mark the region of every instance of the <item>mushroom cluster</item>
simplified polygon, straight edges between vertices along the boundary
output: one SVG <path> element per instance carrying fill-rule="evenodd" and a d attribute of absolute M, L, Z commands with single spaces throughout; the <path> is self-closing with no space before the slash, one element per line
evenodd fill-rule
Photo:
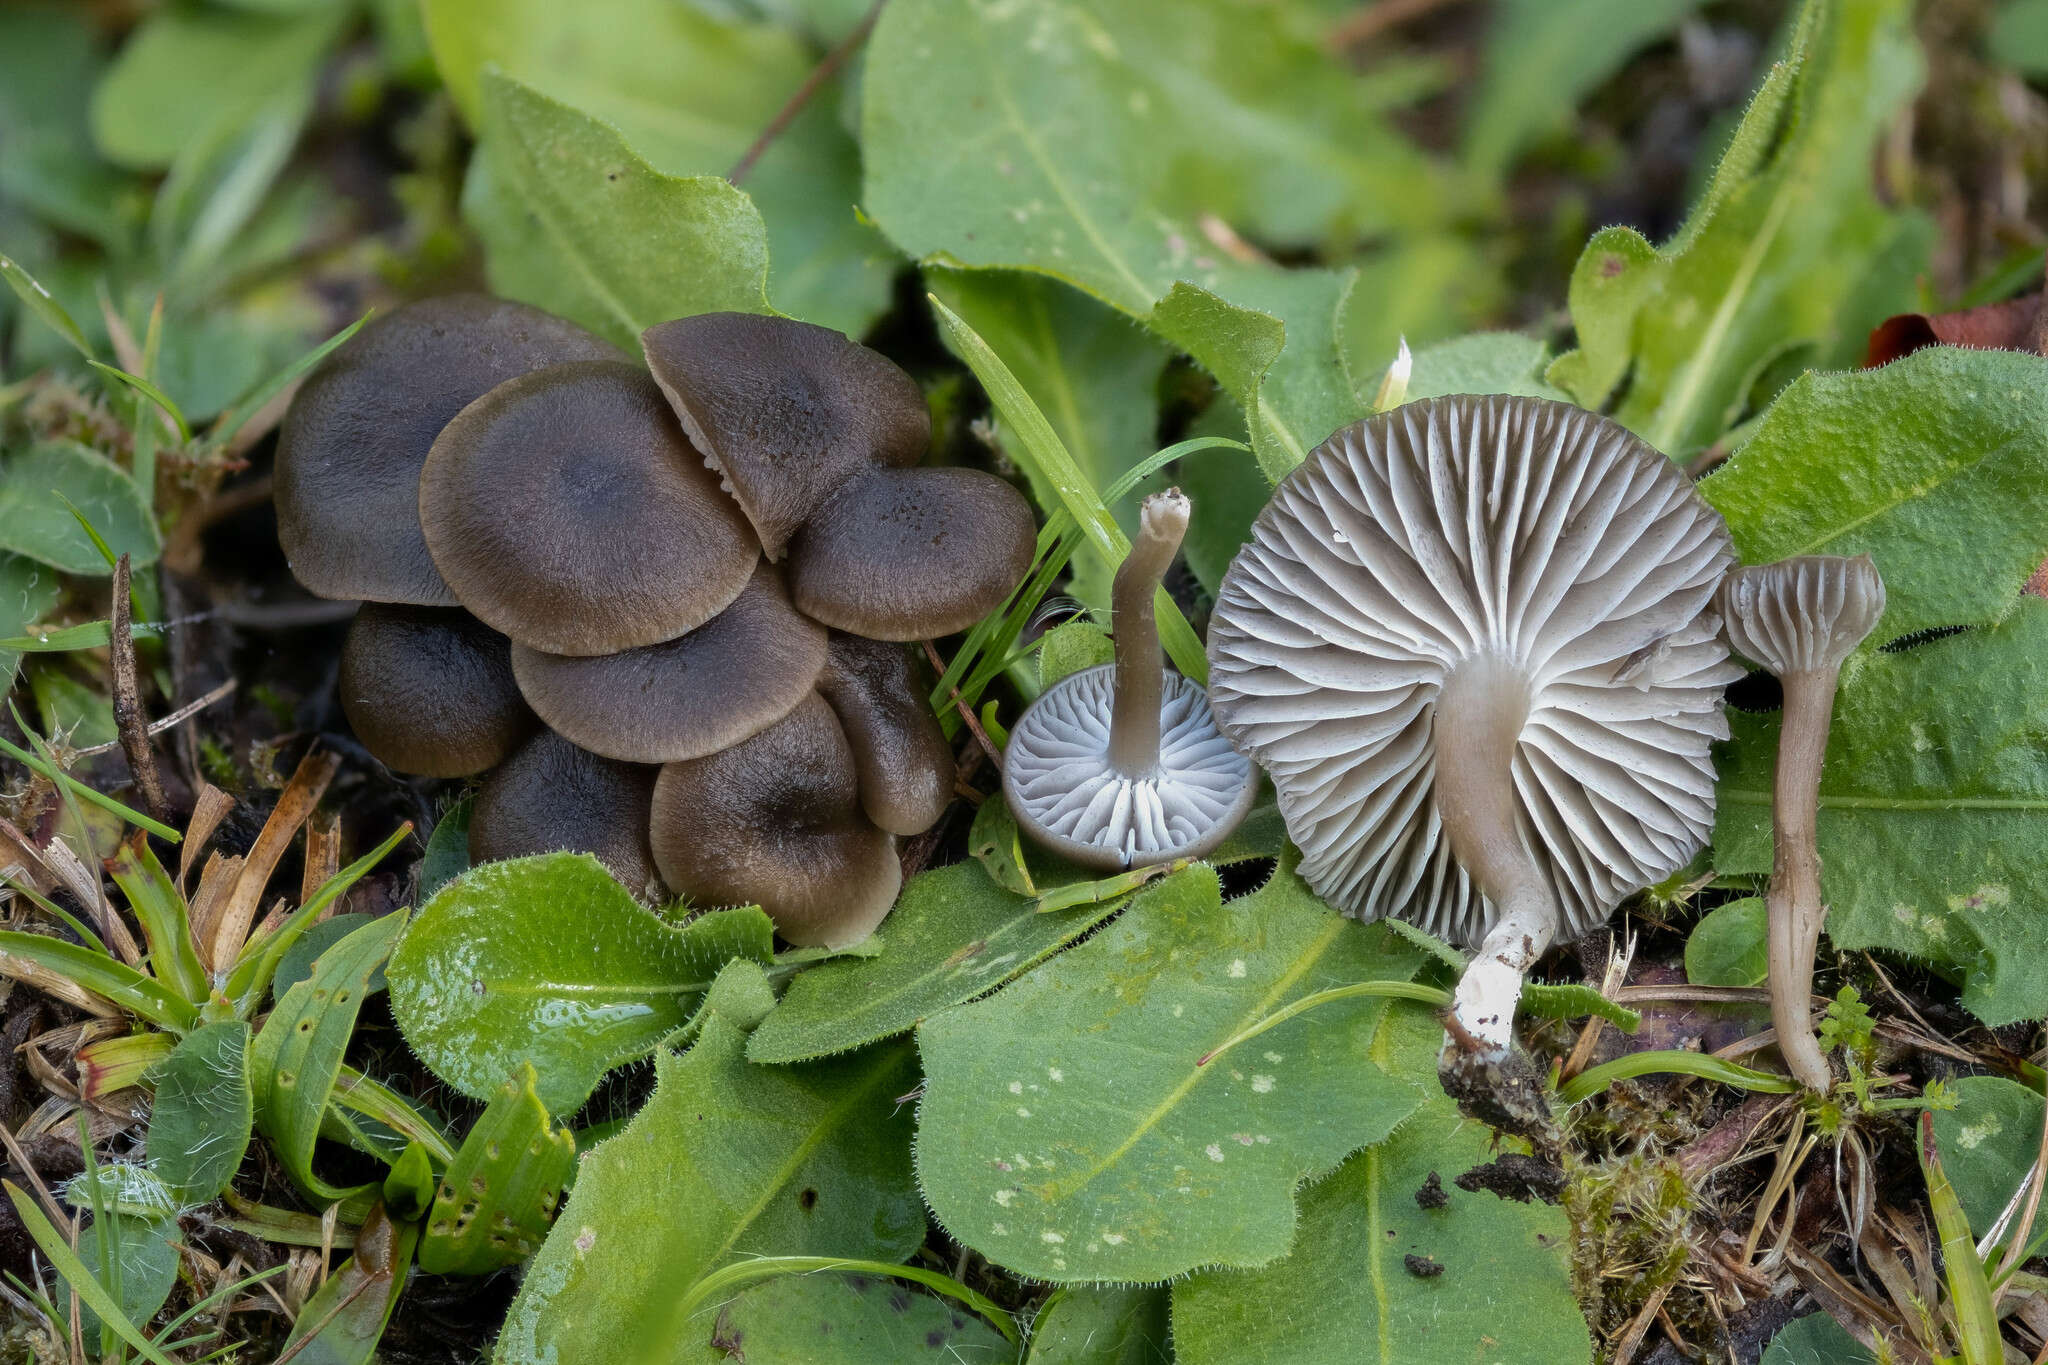
<path fill-rule="evenodd" d="M 953 762 L 902 643 L 959 631 L 1002 602 L 1028 571 L 1036 535 L 1027 503 L 1007 482 L 976 470 L 916 467 L 930 440 L 929 413 L 916 383 L 888 360 L 828 329 L 775 317 L 715 313 L 660 324 L 643 335 L 644 366 L 561 318 L 509 301 L 460 294 L 416 302 L 379 319 L 329 356 L 303 385 L 284 421 L 274 479 L 280 538 L 296 578 L 318 596 L 364 601 L 344 644 L 339 695 L 351 725 L 370 752 L 396 769 L 434 778 L 484 775 L 471 820 L 470 853 L 478 861 L 566 848 L 595 854 L 631 889 L 709 904 L 760 903 L 792 944 L 841 946 L 864 938 L 889 910 L 901 880 L 894 839 L 930 828 L 951 798 Z"/>

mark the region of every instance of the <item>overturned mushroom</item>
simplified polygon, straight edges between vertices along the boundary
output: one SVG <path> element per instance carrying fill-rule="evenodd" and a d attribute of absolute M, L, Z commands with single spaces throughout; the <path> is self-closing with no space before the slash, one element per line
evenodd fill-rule
<path fill-rule="evenodd" d="M 830 641 L 828 663 L 817 687 L 839 719 L 853 755 L 862 807 L 870 820 L 889 833 L 906 836 L 922 833 L 936 823 L 952 799 L 955 768 L 953 755 L 918 683 L 913 663 L 903 646 L 835 632 Z"/>
<path fill-rule="evenodd" d="M 1283 481 L 1224 579 L 1210 628 L 1211 694 L 1223 730 L 1271 774 L 1306 880 L 1333 905 L 1364 920 L 1395 914 L 1478 952 L 1457 990 L 1451 1033 L 1462 1052 L 1489 1062 L 1505 1058 L 1524 971 L 1557 939 L 1597 927 L 1624 896 L 1681 868 L 1706 842 L 1714 804 L 1710 742 L 1727 735 L 1721 689 L 1737 676 L 1708 605 L 1731 556 L 1727 528 L 1674 465 L 1615 423 L 1561 403 L 1533 399 L 1458 397 L 1417 402 L 1336 432 Z"/>
<path fill-rule="evenodd" d="M 646 899 L 660 898 L 661 882 L 649 845 L 649 812 L 658 769 L 621 763 L 586 752 L 545 728 L 484 780 L 476 796 L 467 837 L 471 860 L 478 863 L 556 851 L 586 852 L 596 856 L 624 886 Z"/>
<path fill-rule="evenodd" d="M 1870 557 L 1805 556 L 1731 572 L 1718 598 L 1729 638 L 1737 652 L 1769 668 L 1782 681 L 1783 711 L 1773 790 L 1773 871 L 1768 887 L 1768 969 L 1773 1023 L 1779 1049 L 1795 1077 L 1809 1088 L 1826 1093 L 1834 1079 L 1812 1029 L 1811 990 L 1814 963 L 1826 909 L 1821 897 L 1817 833 L 1818 792 L 1840 665 L 1875 627 L 1885 608 L 1884 585 Z"/>
<path fill-rule="evenodd" d="M 343 648 L 337 683 L 340 704 L 358 738 L 373 755 L 394 769 L 427 777 L 470 777 L 502 761 L 536 728 L 536 719 L 521 697 L 513 675 L 507 640 L 461 610 L 366 603 L 356 614 Z"/>
<path fill-rule="evenodd" d="M 1257 788 L 1250 763 L 1219 733 L 1204 690 L 1180 675 L 1165 673 L 1154 615 L 1154 596 L 1186 530 L 1191 504 L 1176 488 L 1145 499 L 1137 536 L 1113 583 L 1115 662 L 1065 677 L 1036 701 L 1013 728 L 1004 759 L 1004 795 L 1011 812 L 1026 835 L 1081 865 L 1113 871 L 1209 853 L 1244 819 Z"/>

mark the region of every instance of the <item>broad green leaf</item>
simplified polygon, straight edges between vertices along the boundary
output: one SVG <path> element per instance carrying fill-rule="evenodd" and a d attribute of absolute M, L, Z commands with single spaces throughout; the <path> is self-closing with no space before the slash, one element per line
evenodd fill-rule
<path fill-rule="evenodd" d="M 1987 47 L 1995 59 L 2033 77 L 2048 74 L 2048 0 L 2005 0 L 1999 10 L 1988 39 Z"/>
<path fill-rule="evenodd" d="M 1863 332 L 1883 315 L 1844 317 L 1844 303 L 1896 312 L 1911 299 L 1882 300 L 1858 288 L 1894 241 L 1898 218 L 1877 203 L 1870 181 L 1874 147 L 1921 81 L 1922 59 L 1909 30 L 1910 6 L 1903 0 L 1807 0 L 1788 56 L 1768 76 L 1687 224 L 1660 250 L 1629 228 L 1606 228 L 1590 240 L 1573 274 L 1569 304 L 1581 348 L 1556 361 L 1548 377 L 1586 406 L 1602 407 L 1626 376 L 1629 385 L 1615 415 L 1660 450 L 1682 457 L 1711 444 L 1751 402 L 1751 387 L 1772 360 L 1801 345 L 1830 354 L 1860 352 Z"/>
<path fill-rule="evenodd" d="M 1760 1360 L 1760 1365 L 1874 1365 L 1874 1357 L 1825 1312 L 1815 1312 L 1794 1320 L 1774 1335 Z"/>
<path fill-rule="evenodd" d="M 69 440 L 48 440 L 0 463 L 0 550 L 21 555 L 71 574 L 105 577 L 111 570 L 65 503 L 75 506 L 118 554 L 127 553 L 137 568 L 154 563 L 162 547 L 146 494 L 126 471 L 92 450 Z"/>
<path fill-rule="evenodd" d="M 1018 1349 L 986 1322 L 944 1298 L 884 1279 L 826 1272 L 778 1277 L 751 1288 L 688 1323 L 685 1348 L 671 1358 L 697 1365 L 726 1365 L 738 1359 L 776 1364 L 827 1360 L 836 1365 L 1012 1365 Z"/>
<path fill-rule="evenodd" d="M 1765 982 L 1768 970 L 1768 911 L 1762 897 L 1745 897 L 1717 907 L 1701 918 L 1687 937 L 1684 958 L 1688 982 L 1697 985 L 1753 987 Z"/>
<path fill-rule="evenodd" d="M 321 1201 L 341 1200 L 370 1186 L 342 1188 L 331 1185 L 312 1170 L 312 1157 L 371 974 L 383 963 L 408 917 L 402 910 L 364 925 L 324 953 L 311 976 L 285 993 L 256 1036 L 249 1056 L 257 1127 L 270 1141 L 280 1164 L 308 1196 Z"/>
<path fill-rule="evenodd" d="M 1225 905 L 1215 871 L 1199 863 L 1147 887 L 1113 925 L 989 999 L 936 1014 L 918 1030 L 927 1083 L 919 1114 L 919 1178 L 929 1204 L 954 1237 L 1020 1274 L 1056 1282 L 1160 1280 L 1209 1264 L 1260 1265 L 1286 1253 L 1294 1238 L 1293 1188 L 1363 1145 L 1382 1139 L 1414 1109 L 1420 1095 L 1372 1062 L 1371 1044 L 1388 1016 L 1384 1002 L 1343 1002 L 1287 1022 L 1205 1069 L 1200 1058 L 1293 999 L 1332 983 L 1411 976 L 1421 956 L 1380 926 L 1364 926 L 1331 912 L 1286 865 L 1260 891 Z"/>
<path fill-rule="evenodd" d="M 251 1034 L 248 1024 L 238 1020 L 208 1024 L 185 1037 L 154 1072 L 154 1094 L 145 1147 L 152 1168 L 167 1183 L 180 1207 L 209 1202 L 225 1190 L 239 1168 L 253 1129 L 253 1097 L 249 1066 Z"/>
<path fill-rule="evenodd" d="M 1861 651 L 1844 664 L 1820 785 L 1818 841 L 1829 939 L 1838 949 L 1886 949 L 1931 962 L 1963 977 L 1963 1004 L 1992 1025 L 2048 1014 L 2048 959 L 2041 951 L 2040 906 L 2048 902 L 2048 850 L 2041 813 L 2048 810 L 2048 754 L 2034 738 L 2048 729 L 2048 603 L 2023 597 L 2003 622 L 1895 652 Z M 1777 718 L 1730 711 L 1736 741 L 1723 750 L 1714 846 L 1716 867 L 1725 873 L 1762 873 L 1771 869 L 1771 809 Z"/>
<path fill-rule="evenodd" d="M 538 1247 L 549 1226 L 576 1160 L 576 1144 L 567 1129 L 553 1123 L 535 1090 L 535 1072 L 529 1063 L 507 1079 L 469 1132 L 436 1191 L 419 1252 L 420 1268 L 433 1274 L 481 1274 L 525 1259 Z"/>
<path fill-rule="evenodd" d="M 1040 687 L 1045 688 L 1076 672 L 1113 662 L 1115 646 L 1106 632 L 1091 621 L 1068 621 L 1043 635 L 1038 659 Z"/>
<path fill-rule="evenodd" d="M 1955 1108 L 1934 1113 L 1934 1127 L 1944 1166 L 1976 1238 L 1987 1236 L 2036 1162 L 2041 1146 L 2044 1117 L 2042 1096 L 2026 1086 L 1995 1076 L 1970 1076 L 1949 1083 Z M 2048 1242 L 2048 1229 L 2037 1218 L 2023 1261 L 2037 1255 Z M 2011 1241 L 2009 1235 L 1996 1244 L 2001 1247 Z"/>
<path fill-rule="evenodd" d="M 50 568 L 24 556 L 0 552 L 0 639 L 14 638 L 23 634 L 55 606 L 61 591 L 57 576 Z M 18 652 L 0 649 L 0 695 L 4 695 L 12 685 L 21 656 Z"/>
<path fill-rule="evenodd" d="M 1062 1287 L 1048 1301 L 1034 1321 L 1025 1365 L 1170 1365 L 1174 1358 L 1169 1345 L 1169 1294 L 1164 1286 L 1112 1285 Z"/>
<path fill-rule="evenodd" d="M 354 1254 L 321 1285 L 300 1310 L 286 1348 L 298 1347 L 291 1361 L 308 1365 L 371 1365 L 377 1354 L 376 1348 L 403 1291 L 420 1233 L 416 1223 L 394 1221 L 379 1204 L 357 1235 Z"/>
<path fill-rule="evenodd" d="M 69 747 L 84 748 L 117 741 L 119 733 L 109 699 L 102 688 L 91 686 L 65 667 L 30 666 L 26 676 L 45 735 L 64 736 Z M 45 567 L 44 573 L 56 577 Z"/>
<path fill-rule="evenodd" d="M 1542 379 L 1550 357 L 1546 346 L 1536 339 L 1510 332 L 1479 332 L 1415 350 L 1407 394 L 1408 401 L 1457 394 L 1509 394 L 1560 399 L 1566 397 Z"/>
<path fill-rule="evenodd" d="M 1290 1365 L 1403 1365 L 1413 1361 L 1481 1362 L 1485 1365 L 1559 1365 L 1591 1361 L 1592 1347 L 1569 1277 L 1570 1222 L 1558 1208 L 1454 1189 L 1455 1176 L 1494 1157 L 1489 1130 L 1463 1118 L 1436 1080 L 1436 1058 L 1443 1034 L 1433 1015 L 1404 1005 L 1395 1009 L 1371 1038 L 1371 1058 L 1423 1099 L 1419 1111 L 1387 1140 L 1352 1156 L 1332 1175 L 1300 1194 L 1300 1226 L 1291 1255 L 1256 1271 L 1204 1270 L 1173 1287 L 1173 1339 L 1180 1365 L 1217 1365 L 1248 1360 L 1288 1361 Z M 1450 1202 L 1440 1209 L 1423 1209 L 1414 1196 L 1435 1172 Z M 1442 1273 L 1417 1275 L 1407 1267 L 1411 1255 L 1442 1267 Z"/>
<path fill-rule="evenodd" d="M 273 996 L 280 998 L 294 985 L 309 978 L 320 955 L 374 917 L 365 913 L 353 912 L 335 915 L 315 923 L 281 955 L 272 984 Z M 381 966 L 370 978 L 366 988 L 370 994 L 386 988 L 384 971 Z"/>
<path fill-rule="evenodd" d="M 474 802 L 473 797 L 464 797 L 448 807 L 436 823 L 426 845 L 419 868 L 418 898 L 423 905 L 449 883 L 470 869 L 467 839 Z"/>
<path fill-rule="evenodd" d="M 19 1221 L 65 1283 L 80 1298 L 82 1311 L 88 1308 L 153 1365 L 174 1365 L 170 1358 L 157 1349 L 127 1317 L 119 1301 L 109 1293 L 54 1226 L 34 1199 L 11 1181 L 0 1181 L 0 1187 L 12 1205 Z"/>
<path fill-rule="evenodd" d="M 898 1100 L 916 1085 L 916 1062 L 907 1044 L 887 1044 L 825 1065 L 761 1068 L 745 1060 L 746 1031 L 772 1007 L 772 994 L 758 964 L 736 961 L 725 968 L 709 996 L 698 1040 L 686 1054 L 658 1053 L 655 1092 L 627 1127 L 583 1158 L 572 1195 L 527 1273 L 495 1352 L 504 1365 L 577 1359 L 591 1341 L 670 1343 L 670 1361 L 692 1358 L 665 1316 L 703 1273 L 730 1261 L 765 1254 L 817 1254 L 899 1261 L 922 1242 L 925 1225 L 909 1167 L 910 1110 Z"/>
<path fill-rule="evenodd" d="M 1521 150 L 1534 141 L 1565 129 L 1578 103 L 1622 66 L 1635 52 L 1670 33 L 1701 4 L 1701 0 L 1508 0 L 1494 9 L 1479 86 L 1464 129 L 1463 156 L 1477 173 L 1499 176 Z"/>
<path fill-rule="evenodd" d="M 663 0 L 591 0 L 569 7 L 547 0 L 427 0 L 423 11 L 431 44 L 444 79 L 473 128 L 491 129 L 488 66 L 615 129 L 625 146 L 662 178 L 726 176 L 810 73 L 817 60 L 798 37 L 779 25 L 721 20 L 703 6 Z M 859 155 L 834 110 L 837 84 L 827 84 L 775 139 L 730 197 L 759 205 L 773 269 L 770 291 L 777 305 L 791 314 L 858 335 L 887 308 L 894 259 L 878 233 L 858 219 Z M 648 323 L 701 311 L 684 295 Z"/>
<path fill-rule="evenodd" d="M 762 218 L 746 195 L 716 176 L 675 177 L 656 170 L 605 123 L 495 72 L 485 72 L 482 89 L 487 183 L 469 188 L 472 218 L 485 242 L 493 286 L 501 293 L 565 314 L 637 355 L 639 333 L 658 321 L 708 311 L 765 312 L 769 256 Z"/>
<path fill-rule="evenodd" d="M 2030 573 L 2048 556 L 2048 360 L 2012 352 L 1929 348 L 1878 370 L 1803 376 L 1786 389 L 1739 452 L 1700 486 L 1703 494 L 1727 519 L 1741 558 L 1754 564 L 1799 554 L 1872 555 L 1884 579 L 1888 605 L 1872 644 L 1935 627 L 1989 623 L 2005 617 Z"/>
<path fill-rule="evenodd" d="M 485 864 L 449 884 L 424 906 L 387 967 L 393 1013 L 411 1046 L 442 1080 L 473 1099 L 489 1099 L 524 1061 L 535 1064 L 540 1102 L 553 1114 L 572 1114 L 608 1070 L 649 1053 L 662 1038 L 685 1023 L 723 964 L 738 956 L 766 964 L 773 955 L 772 924 L 757 908 L 713 911 L 679 928 L 642 907 L 589 855 L 558 853 Z"/>
<path fill-rule="evenodd" d="M 87 119 L 88 100 L 103 64 L 100 36 L 90 14 L 78 7 L 16 5 L 0 8 L 0 174 L 0 200 L 14 200 L 38 218 L 94 240 L 115 255 L 124 254 L 132 242 L 137 215 L 147 200 L 135 182 L 102 163 L 92 144 Z M 0 234 L 12 253 L 24 249 L 22 237 L 10 231 Z"/>
<path fill-rule="evenodd" d="M 104 1219 L 96 1218 L 80 1230 L 77 1251 L 80 1262 L 92 1271 L 104 1290 L 118 1282 L 117 1300 L 123 1318 L 132 1325 L 145 1326 L 163 1306 L 177 1282 L 179 1233 L 175 1223 L 108 1213 Z M 96 1343 L 100 1335 L 101 1319 L 87 1295 L 81 1295 L 80 1318 L 86 1341 Z M 59 1278 L 53 1300 L 63 1320 L 68 1322 L 71 1288 L 69 1278 Z M 118 1267 L 108 1264 L 118 1257 Z"/>

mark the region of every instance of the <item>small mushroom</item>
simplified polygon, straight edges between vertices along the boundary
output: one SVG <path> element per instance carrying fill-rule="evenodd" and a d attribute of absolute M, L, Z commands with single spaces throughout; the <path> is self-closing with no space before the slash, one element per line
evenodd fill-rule
<path fill-rule="evenodd" d="M 649 845 L 649 814 L 658 768 L 616 762 L 582 750 L 548 729 L 544 729 L 486 777 L 475 796 L 468 836 L 469 856 L 478 863 L 556 851 L 586 852 L 598 858 L 626 888 L 646 900 L 661 899 L 661 881 Z"/>
<path fill-rule="evenodd" d="M 783 938 L 798 946 L 844 947 L 865 939 L 888 913 L 902 881 L 893 838 L 874 826 L 861 810 L 855 759 L 831 706 L 813 693 L 779 722 L 742 743 L 700 759 L 662 767 L 653 800 L 652 845 L 658 868 L 672 890 L 700 905 L 758 904 L 772 919 Z"/>
<path fill-rule="evenodd" d="M 829 328 L 778 317 L 727 312 L 702 314 L 652 326 L 641 337 L 647 363 L 689 436 L 744 510 L 770 560 L 780 560 L 793 533 L 842 483 L 876 465 L 908 466 L 917 464 L 930 442 L 930 412 L 914 380 L 890 360 Z"/>
<path fill-rule="evenodd" d="M 655 764 L 701 757 L 738 742 L 781 719 L 811 692 L 827 658 L 827 631 L 792 609 L 778 569 L 758 559 L 755 574 L 735 601 L 707 623 L 674 640 L 596 657 L 565 656 L 513 644 L 510 658 L 520 691 L 548 726 L 579 746 L 614 760 Z"/>
<path fill-rule="evenodd" d="M 461 409 L 502 382 L 547 365 L 619 357 L 609 344 L 562 319 L 515 302 L 459 293 L 411 303 L 375 320 L 321 363 L 302 384 L 283 421 L 275 464 L 274 494 L 280 542 L 294 575 L 309 590 L 322 597 L 447 606 L 458 604 L 430 557 L 418 525 L 419 474 L 438 433 Z"/>
<path fill-rule="evenodd" d="M 828 663 L 817 687 L 839 719 L 852 752 L 863 810 L 874 824 L 893 835 L 910 836 L 924 832 L 936 823 L 952 800 L 955 770 L 953 754 L 919 684 L 913 663 L 904 646 L 836 632 L 831 636 Z"/>
<path fill-rule="evenodd" d="M 1186 531 L 1191 504 L 1177 488 L 1146 498 L 1133 547 L 1115 576 L 1112 602 L 1115 662 L 1068 676 L 1042 695 L 1014 726 L 1003 758 L 1005 803 L 1026 835 L 1082 866 L 1112 871 L 1201 856 L 1221 843 L 1247 814 L 1257 788 L 1250 763 L 1219 733 L 1204 689 L 1164 667 L 1154 614 L 1154 597 Z"/>
<path fill-rule="evenodd" d="M 1826 911 L 1821 895 L 1817 832 L 1818 791 L 1841 663 L 1875 628 L 1885 609 L 1885 586 L 1868 554 L 1855 557 L 1803 556 L 1731 572 L 1722 586 L 1719 601 L 1729 639 L 1738 653 L 1768 667 L 1782 681 L 1783 711 L 1773 790 L 1773 872 L 1767 889 L 1769 982 L 1773 1023 L 1779 1049 L 1796 1078 L 1808 1088 L 1826 1093 L 1834 1078 L 1812 1030 L 1811 994 L 1814 963 Z"/>
<path fill-rule="evenodd" d="M 375 757 L 396 770 L 427 777 L 450 778 L 474 775 L 503 761 L 537 725 L 514 680 L 507 639 L 458 609 L 365 603 L 352 622 L 341 655 L 337 685 L 340 704 L 358 738 Z"/>
<path fill-rule="evenodd" d="M 419 483 L 419 518 L 436 566 L 463 606 L 519 643 L 555 654 L 591 656 L 672 640 L 705 623 L 735 601 L 752 575 L 758 554 L 743 518 L 681 434 L 654 382 L 639 368 L 616 360 L 551 366 L 503 383 L 461 411 L 436 438 Z"/>
<path fill-rule="evenodd" d="M 1675 465 L 1615 423 L 1568 405 L 1538 399 L 1464 396 L 1416 402 L 1337 431 L 1282 482 L 1224 579 L 1210 626 L 1211 694 L 1223 730 L 1271 774 L 1306 880 L 1335 907 L 1365 920 L 1394 914 L 1478 952 L 1456 993 L 1451 1040 L 1485 1065 L 1506 1058 L 1524 972 L 1561 935 L 1576 936 L 1603 922 L 1624 896 L 1681 868 L 1706 842 L 1715 799 L 1710 743 L 1727 735 L 1722 688 L 1737 677 L 1708 606 L 1732 555 L 1726 526 Z"/>

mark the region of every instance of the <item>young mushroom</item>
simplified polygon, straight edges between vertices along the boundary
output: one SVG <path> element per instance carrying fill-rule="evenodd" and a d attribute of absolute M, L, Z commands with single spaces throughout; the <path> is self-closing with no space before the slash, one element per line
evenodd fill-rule
<path fill-rule="evenodd" d="M 1813 967 L 1826 908 L 1822 901 L 1817 836 L 1818 791 L 1841 663 L 1874 629 L 1884 611 L 1886 590 L 1868 554 L 1855 557 L 1805 556 L 1733 571 L 1722 586 L 1719 602 L 1729 639 L 1738 653 L 1769 668 L 1782 681 L 1783 709 L 1773 789 L 1773 872 L 1767 890 L 1769 983 L 1773 1024 L 1779 1049 L 1795 1078 L 1809 1088 L 1826 1094 L 1834 1079 L 1813 1032 L 1811 1004 Z"/>
<path fill-rule="evenodd" d="M 503 761 L 536 727 L 536 719 L 523 700 L 514 679 L 507 639 L 458 609 L 365 603 L 358 611 L 344 643 L 337 682 L 339 701 L 358 739 L 380 761 L 397 770 L 428 777 L 472 776 Z"/>
<path fill-rule="evenodd" d="M 1210 626 L 1211 694 L 1222 729 L 1270 773 L 1306 880 L 1335 907 L 1365 920 L 1396 915 L 1477 952 L 1455 994 L 1446 1069 L 1480 1070 L 1506 1060 L 1524 973 L 1552 943 L 1600 925 L 1624 896 L 1681 868 L 1706 842 L 1714 804 L 1711 741 L 1727 736 L 1721 689 L 1737 677 L 1708 606 L 1732 555 L 1727 528 L 1676 466 L 1614 422 L 1559 402 L 1470 396 L 1419 401 L 1336 432 L 1282 482 L 1224 579 Z"/>
<path fill-rule="evenodd" d="M 910 836 L 924 832 L 938 821 L 953 798 L 955 761 L 937 719 L 927 703 L 910 656 L 902 645 L 835 632 L 831 637 L 826 666 L 817 688 L 837 715 L 852 752 L 863 810 L 874 824 L 893 835 Z"/>
<path fill-rule="evenodd" d="M 1248 813 L 1257 787 L 1250 763 L 1219 733 L 1205 691 L 1177 673 L 1166 673 L 1154 617 L 1154 596 L 1187 528 L 1191 504 L 1177 488 L 1146 498 L 1133 546 L 1113 581 L 1112 604 L 1115 662 L 1068 676 L 1042 695 L 1014 726 L 1004 757 L 1004 796 L 1023 833 L 1081 866 L 1114 871 L 1201 856 L 1220 844 Z"/>

